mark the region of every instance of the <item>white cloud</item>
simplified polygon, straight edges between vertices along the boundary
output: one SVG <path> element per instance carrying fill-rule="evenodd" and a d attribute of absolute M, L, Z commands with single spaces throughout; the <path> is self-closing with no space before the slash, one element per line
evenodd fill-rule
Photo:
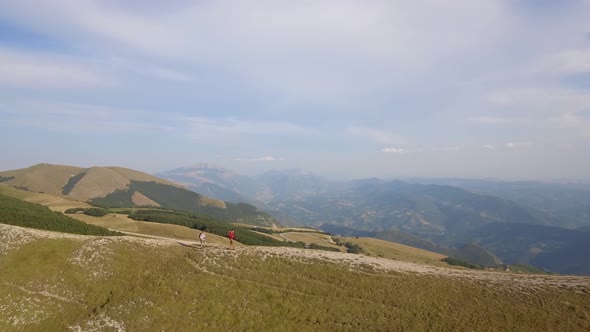
<path fill-rule="evenodd" d="M 532 147 L 533 144 L 530 142 L 509 142 L 505 144 L 505 147 L 509 149 L 523 149 Z"/>
<path fill-rule="evenodd" d="M 486 125 L 528 125 L 533 123 L 533 119 L 522 116 L 509 116 L 487 115 L 481 116 L 474 116 L 469 118 L 468 121 L 471 122 Z"/>
<path fill-rule="evenodd" d="M 500 110 L 503 108 L 510 108 L 510 110 L 515 110 L 521 113 L 535 114 L 544 113 L 551 113 L 555 114 L 564 110 L 576 111 L 590 109 L 590 94 L 583 91 L 556 87 L 550 88 L 546 87 L 532 88 L 518 88 L 507 90 L 498 91 L 488 94 L 487 99 L 491 104 L 497 106 Z"/>
<path fill-rule="evenodd" d="M 67 88 L 92 87 L 113 84 L 114 82 L 100 73 L 96 69 L 80 64 L 75 64 L 76 60 L 70 58 L 58 57 L 52 57 L 51 55 L 9 50 L 0 48 L 0 85 L 27 87 L 60 88 Z"/>
<path fill-rule="evenodd" d="M 154 116 L 154 112 L 132 109 L 125 109 L 101 105 L 34 100 L 32 101 L 16 101 L 8 102 L 0 101 L 0 122 L 7 123 L 14 126 L 45 129 L 55 131 L 75 133 L 101 133 L 124 132 L 135 132 L 145 130 L 157 130 L 161 132 L 168 132 L 174 130 L 173 126 L 145 120 Z"/>
<path fill-rule="evenodd" d="M 439 61 L 471 53 L 473 48 L 492 47 L 493 41 L 502 41 L 512 22 L 508 5 L 501 1 L 474 2 L 465 0 L 442 4 L 436 0 L 409 3 L 402 1 L 382 2 L 333 1 L 292 2 L 288 1 L 218 2 L 183 2 L 158 11 L 145 12 L 145 1 L 134 5 L 115 5 L 109 2 L 57 0 L 50 5 L 60 11 L 47 10 L 33 0 L 21 0 L 2 7 L 0 15 L 10 21 L 25 22 L 35 30 L 64 39 L 73 44 L 96 50 L 100 55 L 129 54 L 142 58 L 204 67 L 214 67 L 244 81 L 250 88 L 275 93 L 288 102 L 307 101 L 336 104 L 378 93 L 388 95 L 392 81 L 405 86 L 412 73 L 436 69 Z M 178 77 L 177 73 L 163 72 L 163 76 Z M 190 76 L 182 70 L 177 70 L 184 75 Z"/>
<path fill-rule="evenodd" d="M 231 146 L 234 147 L 238 144 L 249 144 L 253 145 L 280 137 L 300 137 L 314 135 L 314 131 L 288 122 L 276 122 L 270 121 L 266 122 L 260 121 L 242 120 L 234 118 L 183 117 L 176 120 L 186 128 L 183 131 L 189 139 L 200 142 L 206 142 L 209 144 L 219 144 L 225 147 Z"/>
<path fill-rule="evenodd" d="M 391 132 L 386 131 L 372 128 L 360 127 L 356 126 L 352 126 L 347 128 L 347 133 L 354 136 L 365 138 L 367 138 L 377 143 L 386 145 L 391 144 L 402 144 L 406 140 Z"/>
<path fill-rule="evenodd" d="M 487 99 L 493 106 L 494 114 L 470 117 L 468 121 L 486 125 L 517 125 L 543 129 L 571 129 L 580 136 L 588 138 L 590 131 L 590 121 L 586 115 L 590 112 L 590 95 L 584 91 L 557 87 L 555 88 L 535 88 L 517 89 L 498 91 L 488 94 Z"/>
<path fill-rule="evenodd" d="M 276 161 L 277 159 L 277 158 L 270 156 L 264 156 L 266 157 L 262 157 L 254 159 L 256 161 Z"/>
<path fill-rule="evenodd" d="M 276 122 L 270 121 L 266 122 L 260 121 L 241 120 L 236 118 L 220 118 L 192 117 L 182 118 L 182 122 L 186 123 L 191 131 L 221 135 L 225 134 L 232 135 L 253 135 L 276 134 L 288 135 L 309 133 L 309 129 L 287 122 Z"/>
<path fill-rule="evenodd" d="M 561 114 L 557 117 L 550 120 L 552 124 L 561 128 L 568 129 L 573 129 L 579 132 L 582 136 L 586 138 L 590 138 L 590 109 L 586 112 L 565 112 Z"/>
<path fill-rule="evenodd" d="M 573 136 L 590 137 L 587 112 L 590 100 L 584 81 L 589 72 L 588 23 L 588 2 L 567 2 L 549 10 L 543 5 L 517 4 L 513 1 L 427 0 L 418 2 L 329 0 L 311 1 L 174 1 L 163 4 L 151 1 L 54 0 L 50 3 L 28 0 L 0 0 L 0 21 L 5 22 L 14 47 L 21 47 L 21 51 L 0 49 L 0 98 L 39 98 L 80 101 L 80 105 L 54 108 L 49 111 L 11 108 L 12 113 L 1 111 L 0 121 L 14 125 L 84 132 L 100 126 L 112 131 L 139 130 L 144 126 L 175 128 L 174 134 L 192 138 L 190 145 L 235 156 L 245 153 L 253 160 L 268 157 L 278 151 L 290 156 L 303 151 L 311 164 L 334 159 L 335 155 L 377 152 L 417 156 L 414 160 L 441 156 L 434 151 L 457 151 L 454 142 L 462 144 L 453 173 L 474 164 L 460 159 L 490 141 L 485 149 L 517 149 L 520 143 L 501 144 L 509 139 L 547 142 L 581 144 Z M 128 107 L 166 109 L 149 117 L 135 116 L 124 109 Z M 98 100 L 109 105 L 107 110 L 91 106 Z M 436 171 L 442 164 L 424 163 Z M 405 164 L 409 172 L 417 170 L 416 165 Z M 407 142 L 418 142 L 423 151 Z M 393 170 L 385 164 L 383 173 Z M 380 158 L 392 160 L 383 153 Z"/>
<path fill-rule="evenodd" d="M 404 153 L 404 149 L 392 147 L 386 147 L 388 148 L 384 148 L 380 151 L 387 153 Z"/>
<path fill-rule="evenodd" d="M 436 151 L 459 151 L 460 149 L 460 147 L 458 146 L 449 146 L 445 147 L 442 147 L 433 149 Z"/>
<path fill-rule="evenodd" d="M 176 70 L 160 67 L 154 67 L 152 68 L 147 68 L 146 73 L 162 79 L 173 81 L 184 82 L 189 82 L 193 79 L 190 76 Z"/>
<path fill-rule="evenodd" d="M 257 161 L 263 162 L 267 162 L 282 161 L 286 159 L 282 158 L 279 158 L 271 156 L 263 156 L 265 157 L 247 158 L 236 158 L 233 160 L 238 161 L 250 161 L 259 162 Z"/>
<path fill-rule="evenodd" d="M 582 48 L 576 49 L 566 50 L 544 56 L 543 58 L 533 65 L 532 71 L 537 74 L 556 75 L 571 75 L 589 73 L 590 71 L 590 48 Z"/>

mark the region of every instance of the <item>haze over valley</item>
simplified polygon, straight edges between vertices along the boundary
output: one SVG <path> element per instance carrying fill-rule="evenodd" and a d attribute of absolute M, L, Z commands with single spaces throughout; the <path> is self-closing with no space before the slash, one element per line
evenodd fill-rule
<path fill-rule="evenodd" d="M 421 1 L 202 1 L 0 0 L 0 331 L 590 331 L 590 26 L 590 1 L 483 0 Z"/>

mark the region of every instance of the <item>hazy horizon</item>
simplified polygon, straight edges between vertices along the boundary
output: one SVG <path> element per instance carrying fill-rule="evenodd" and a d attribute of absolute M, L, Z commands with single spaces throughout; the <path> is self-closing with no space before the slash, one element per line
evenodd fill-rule
<path fill-rule="evenodd" d="M 506 180 L 590 179 L 590 0 L 548 1 L 426 1 L 418 3 L 398 1 L 226 2 L 173 0 L 165 3 L 150 1 L 0 1 L 0 139 L 2 143 L 0 170 L 18 169 L 42 162 L 80 166 L 115 165 L 155 173 L 205 160 L 248 176 L 276 169 L 300 169 L 337 179 L 425 177 L 446 178 L 492 178 Z"/>
<path fill-rule="evenodd" d="M 235 173 L 241 176 L 254 177 L 262 175 L 268 172 L 292 173 L 297 172 L 308 175 L 321 177 L 327 180 L 334 181 L 347 181 L 364 180 L 374 178 L 386 181 L 392 181 L 396 180 L 410 182 L 414 181 L 459 180 L 487 181 L 496 182 L 532 182 L 562 184 L 590 184 L 590 178 L 575 178 L 571 177 L 553 178 L 508 178 L 486 177 L 448 176 L 417 176 L 413 175 L 403 176 L 395 176 L 385 177 L 372 175 L 357 177 L 347 177 L 335 176 L 332 174 L 319 173 L 305 169 L 299 168 L 282 168 L 268 169 L 257 172 L 245 172 L 239 169 L 232 168 L 219 164 L 204 162 L 195 163 L 159 170 L 152 171 L 141 167 L 132 169 L 157 176 L 162 173 L 183 168 L 212 168 L 221 169 Z M 37 164 L 27 165 L 23 167 L 6 169 L 0 169 L 0 172 L 8 171 L 25 168 L 41 164 L 48 164 L 62 166 L 70 166 L 83 168 L 98 167 L 122 167 L 131 168 L 121 165 L 115 164 L 93 165 L 76 164 L 50 163 L 41 162 Z"/>

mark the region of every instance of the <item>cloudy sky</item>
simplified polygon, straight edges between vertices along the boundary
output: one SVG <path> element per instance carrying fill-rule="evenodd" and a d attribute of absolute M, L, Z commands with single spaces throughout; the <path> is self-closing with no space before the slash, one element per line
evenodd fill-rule
<path fill-rule="evenodd" d="M 273 169 L 301 169 L 338 178 L 425 176 L 486 177 L 509 179 L 590 178 L 590 0 L 515 0 L 337 1 L 226 1 L 58 0 L 52 1 L 0 0 L 0 170 L 20 168 L 43 162 L 81 166 L 114 165 L 155 172 L 202 162 L 214 163 L 250 175 Z"/>

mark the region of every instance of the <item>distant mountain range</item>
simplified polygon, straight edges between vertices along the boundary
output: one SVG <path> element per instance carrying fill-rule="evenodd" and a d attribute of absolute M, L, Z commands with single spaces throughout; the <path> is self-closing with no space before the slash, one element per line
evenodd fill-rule
<path fill-rule="evenodd" d="M 567 228 L 590 227 L 590 183 L 584 182 L 573 183 L 569 182 L 548 182 L 518 181 L 512 182 L 488 180 L 460 179 L 412 179 L 411 182 L 445 185 L 449 185 L 462 188 L 472 192 L 496 196 L 511 200 L 518 204 L 529 208 L 535 213 L 548 215 L 558 222 L 553 225 Z"/>
<path fill-rule="evenodd" d="M 340 183 L 326 180 L 318 176 L 298 170 L 270 171 L 255 177 L 251 177 L 240 175 L 234 171 L 205 163 L 187 167 L 183 167 L 155 174 L 157 176 L 181 184 L 192 190 L 202 193 L 210 192 L 211 196 L 220 199 L 237 202 L 243 201 L 254 202 L 261 204 L 276 200 L 296 199 L 313 195 L 334 191 L 340 187 Z"/>
<path fill-rule="evenodd" d="M 23 190 L 48 193 L 54 194 L 104 207 L 123 207 L 146 206 L 157 207 L 180 210 L 207 215 L 226 221 L 247 223 L 264 226 L 278 225 L 277 221 L 268 214 L 247 203 L 234 203 L 208 197 L 189 190 L 178 184 L 139 171 L 118 167 L 100 167 L 82 168 L 70 166 L 39 164 L 28 168 L 10 171 L 0 172 L 0 183 Z"/>
<path fill-rule="evenodd" d="M 445 248 L 461 248 L 472 242 L 490 251 L 506 263 L 530 263 L 553 272 L 590 274 L 590 262 L 582 256 L 570 254 L 574 252 L 590 252 L 590 233 L 586 231 L 590 224 L 590 218 L 585 218 L 590 200 L 585 187 L 568 187 L 561 184 L 519 183 L 462 180 L 446 181 L 434 179 L 430 184 L 427 179 L 412 179 L 413 183 L 402 181 L 386 181 L 376 178 L 342 182 L 330 181 L 315 175 L 299 171 L 273 171 L 254 177 L 246 177 L 225 169 L 208 166 L 183 168 L 160 174 L 163 178 L 181 183 L 195 190 L 205 189 L 216 198 L 214 188 L 227 197 L 233 194 L 269 212 L 284 224 L 292 226 L 305 225 L 326 229 L 330 225 L 356 230 L 358 234 L 396 231 L 429 241 Z M 567 253 L 569 263 L 554 258 Z M 568 215 L 568 206 L 575 211 Z M 582 228 L 578 232 L 571 228 Z"/>

